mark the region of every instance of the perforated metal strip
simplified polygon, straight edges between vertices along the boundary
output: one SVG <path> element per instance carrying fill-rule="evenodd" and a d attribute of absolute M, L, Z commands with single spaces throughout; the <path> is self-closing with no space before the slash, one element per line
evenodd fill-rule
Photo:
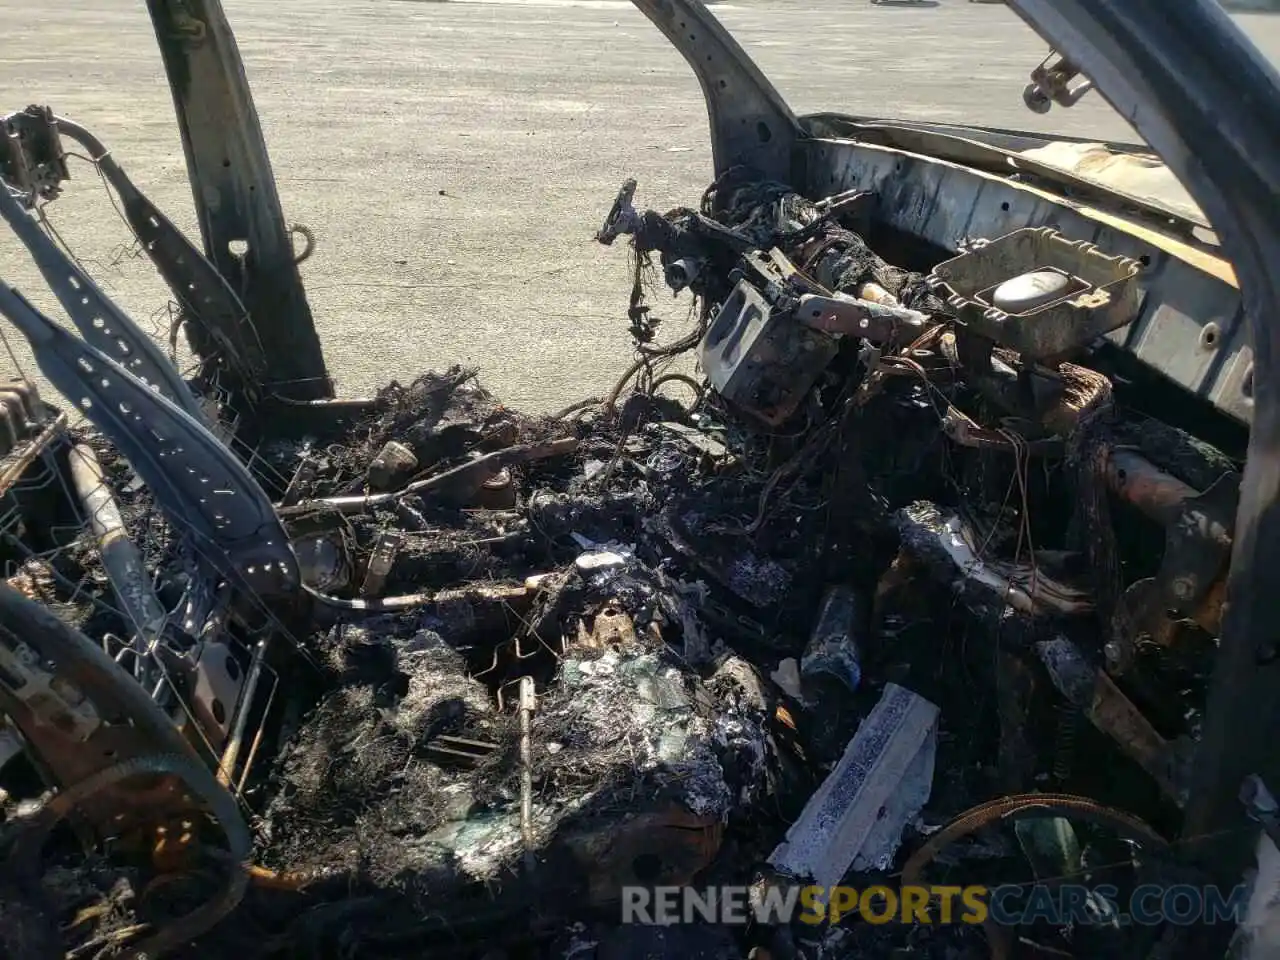
<path fill-rule="evenodd" d="M 201 423 L 206 419 L 196 398 L 173 366 L 150 337 L 100 290 L 93 280 L 59 249 L 40 227 L 37 221 L 7 189 L 0 189 L 0 213 L 31 253 L 43 276 L 87 343 L 111 358 L 144 384 L 164 396 Z"/>

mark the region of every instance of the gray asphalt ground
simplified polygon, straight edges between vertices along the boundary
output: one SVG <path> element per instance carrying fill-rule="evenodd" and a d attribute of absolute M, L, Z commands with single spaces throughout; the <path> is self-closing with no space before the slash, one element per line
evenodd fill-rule
<path fill-rule="evenodd" d="M 303 272 L 333 373 L 344 395 L 364 394 L 387 382 L 457 362 L 477 363 L 487 384 L 513 406 L 545 411 L 608 388 L 629 361 L 625 308 L 630 283 L 624 247 L 599 248 L 591 238 L 623 178 L 638 177 L 638 202 L 661 209 L 696 202 L 711 173 L 705 114 L 697 82 L 659 32 L 625 0 L 225 0 L 253 86 L 288 219 L 311 226 L 320 244 Z M 1092 94 L 1074 109 L 1034 116 L 1020 102 L 1027 75 L 1046 47 L 1005 7 L 944 0 L 937 8 L 880 8 L 862 0 L 733 0 L 713 8 L 799 112 L 832 109 L 867 115 L 944 119 L 1109 139 L 1133 139 L 1125 123 Z M 141 0 L 68 0 L 55 4 L 0 0 L 7 41 L 0 55 L 0 112 L 46 103 L 95 130 L 144 190 L 192 236 L 195 228 L 179 137 L 150 24 Z M 50 219 L 87 267 L 133 315 L 158 329 L 167 294 L 147 262 L 125 256 L 130 238 L 89 165 L 75 164 L 76 183 L 50 209 Z M 0 238 L 0 274 L 56 314 L 22 248 L 5 230 Z M 1280 17 L 1249 15 L 1237 19 L 1269 57 L 1280 60 Z M 673 334 L 684 329 L 685 303 L 657 300 Z M 20 365 L 35 372 L 16 332 L 8 331 Z"/>

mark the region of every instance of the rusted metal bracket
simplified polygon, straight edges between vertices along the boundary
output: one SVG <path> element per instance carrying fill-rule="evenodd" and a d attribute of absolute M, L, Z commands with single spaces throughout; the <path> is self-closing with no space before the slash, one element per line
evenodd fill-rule
<path fill-rule="evenodd" d="M 232 289 L 243 291 L 243 301 L 257 334 L 263 360 L 263 393 L 298 400 L 322 399 L 334 395 L 320 343 L 300 277 L 290 233 L 286 225 L 263 136 L 236 42 L 219 0 L 148 0 L 147 4 L 169 80 L 186 155 L 194 202 L 207 256 Z"/>
<path fill-rule="evenodd" d="M 196 757 L 170 720 L 135 681 L 90 639 L 62 622 L 41 604 L 28 600 L 6 583 L 0 582 L 0 711 L 11 717 L 49 781 L 64 788 L 81 782 L 122 761 L 158 754 Z M 148 788 L 118 786 L 100 793 L 85 813 L 100 831 L 111 837 L 193 808 L 173 781 L 166 779 Z"/>
<path fill-rule="evenodd" d="M 806 294 L 799 297 L 796 313 L 797 318 L 810 327 L 827 332 L 862 338 L 878 345 L 898 343 L 919 335 L 929 320 L 925 314 L 904 307 L 888 305 L 835 292 L 827 296 Z"/>
<path fill-rule="evenodd" d="M 1166 543 L 1161 565 L 1152 585 L 1140 580 L 1127 591 L 1121 607 L 1134 626 L 1156 627 L 1155 636 L 1167 635 L 1160 623 L 1171 618 L 1203 618 L 1206 597 L 1221 578 L 1230 557 L 1233 527 L 1239 502 L 1239 475 L 1226 473 L 1202 493 L 1163 471 L 1132 450 L 1112 449 L 1109 454 L 1107 477 L 1111 490 L 1165 527 Z"/>
<path fill-rule="evenodd" d="M 1164 601 L 1167 592 L 1156 578 L 1143 578 L 1131 584 L 1120 597 L 1116 617 L 1120 624 L 1119 636 L 1130 638 L 1145 635 L 1161 646 L 1170 646 L 1176 641 L 1179 622 L 1191 621 L 1215 638 L 1220 632 L 1225 600 L 1225 575 L 1214 582 L 1200 603 L 1186 616 L 1171 617 Z M 1132 648 L 1121 651 L 1109 651 L 1109 669 L 1116 673 L 1124 669 L 1130 662 L 1136 651 Z"/>

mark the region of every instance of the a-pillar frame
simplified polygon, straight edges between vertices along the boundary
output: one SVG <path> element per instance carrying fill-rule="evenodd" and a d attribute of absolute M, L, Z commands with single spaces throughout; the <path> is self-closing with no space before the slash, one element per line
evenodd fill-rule
<path fill-rule="evenodd" d="M 333 388 L 298 267 L 292 238 L 284 218 L 263 134 L 237 45 L 220 0 L 147 0 L 174 102 L 206 256 L 241 297 L 261 344 L 262 394 L 297 401 L 332 398 Z"/>
<path fill-rule="evenodd" d="M 786 101 L 714 15 L 698 0 L 632 0 L 635 4 L 663 33 L 689 63 L 701 86 L 709 114 L 714 169 L 716 178 L 734 166 L 749 166 L 767 177 L 787 183 L 800 182 L 794 168 L 796 143 L 802 136 L 801 127 Z"/>

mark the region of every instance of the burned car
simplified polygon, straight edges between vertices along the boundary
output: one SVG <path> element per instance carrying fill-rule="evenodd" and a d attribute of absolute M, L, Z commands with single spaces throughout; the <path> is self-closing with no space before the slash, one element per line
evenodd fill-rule
<path fill-rule="evenodd" d="M 3 583 L 0 587 L 0 942 L 4 956 L 1186 957 L 1271 951 L 1280 765 L 1268 741 L 1275 708 L 1275 419 L 1270 343 L 1280 170 L 1280 81 L 1212 0 L 1009 0 L 1056 52 L 1031 72 L 1023 100 L 1038 113 L 1103 95 L 1148 145 L 1093 144 L 983 128 L 794 112 L 699 0 L 635 0 L 697 74 L 709 111 L 715 179 L 688 208 L 644 210 L 642 184 L 625 179 L 595 237 L 631 259 L 634 356 L 612 391 L 536 418 L 506 408 L 465 368 L 431 372 L 366 399 L 335 398 L 305 294 L 233 35 L 218 0 L 148 3 L 171 84 L 202 235 L 197 247 L 143 194 L 91 130 L 40 105 L 4 117 L 0 210 L 73 323 L 73 332 L 0 283 L 0 314 L 25 337 L 58 402 L 24 379 L 0 386 Z M 198 368 L 190 377 L 49 233 L 40 211 L 67 187 L 69 149 L 89 156 L 172 295 Z M 1076 910 L 979 910 L 965 923 L 938 923 L 940 891 L 1071 891 Z M 1216 891 L 1222 911 L 1133 923 L 1116 904 L 1137 889 Z M 623 910 L 655 891 L 744 891 L 744 918 L 702 900 L 698 924 Z M 648 297 L 659 284 L 694 296 L 693 331 L 664 341 Z M 777 907 L 800 888 L 822 894 L 801 912 Z"/>

